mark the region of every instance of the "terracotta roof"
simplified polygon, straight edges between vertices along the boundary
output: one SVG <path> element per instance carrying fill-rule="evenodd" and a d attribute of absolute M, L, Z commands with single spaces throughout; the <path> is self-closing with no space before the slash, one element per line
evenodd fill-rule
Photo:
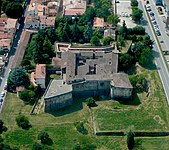
<path fill-rule="evenodd" d="M 16 28 L 17 20 L 18 19 L 14 19 L 8 18 L 7 23 L 6 23 L 4 28 L 8 29 L 15 28 Z"/>
<path fill-rule="evenodd" d="M 16 92 L 19 92 L 23 90 L 25 88 L 22 86 L 18 86 L 20 87 L 16 87 Z"/>
<path fill-rule="evenodd" d="M 13 37 L 14 31 L 5 32 L 1 31 L 3 32 L 0 32 L 0 39 L 12 39 Z"/>
<path fill-rule="evenodd" d="M 35 78 L 46 78 L 46 64 L 36 64 Z"/>
<path fill-rule="evenodd" d="M 8 18 L 0 18 L 0 25 L 5 25 L 5 22 L 7 22 Z"/>
<path fill-rule="evenodd" d="M 104 27 L 105 25 L 104 18 L 95 17 L 94 20 L 93 26 L 96 27 Z"/>
<path fill-rule="evenodd" d="M 55 22 L 55 17 L 52 17 L 40 16 L 40 24 L 44 24 L 48 26 L 54 26 Z"/>
<path fill-rule="evenodd" d="M 0 42 L 0 47 L 6 46 L 4 47 L 10 46 L 11 42 L 11 39 L 1 39 Z"/>
<path fill-rule="evenodd" d="M 60 4 L 57 2 L 50 2 L 47 4 L 47 8 L 48 7 L 58 6 Z"/>
<path fill-rule="evenodd" d="M 75 16 L 79 14 L 80 15 L 84 14 L 85 13 L 85 9 L 80 9 L 82 8 L 76 9 L 72 9 L 74 8 L 70 9 L 65 9 L 64 15 L 67 16 Z"/>

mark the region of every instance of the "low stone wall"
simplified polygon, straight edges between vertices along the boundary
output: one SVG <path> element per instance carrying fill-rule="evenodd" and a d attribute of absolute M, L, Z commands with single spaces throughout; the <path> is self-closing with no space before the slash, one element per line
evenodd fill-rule
<path fill-rule="evenodd" d="M 163 132 L 152 132 L 140 131 L 136 131 L 135 133 L 134 131 L 135 137 L 148 137 L 163 136 L 169 136 L 169 131 Z M 115 132 L 117 131 L 101 131 L 97 132 L 97 130 L 95 134 L 98 136 L 124 136 L 127 134 L 125 132 L 119 131 Z"/>

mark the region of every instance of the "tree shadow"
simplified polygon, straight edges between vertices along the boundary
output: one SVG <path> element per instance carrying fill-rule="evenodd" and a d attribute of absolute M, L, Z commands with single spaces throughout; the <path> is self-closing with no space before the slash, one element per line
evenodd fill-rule
<path fill-rule="evenodd" d="M 21 129 L 28 130 L 33 127 L 32 126 L 30 123 L 29 125 L 22 127 L 23 128 Z"/>
<path fill-rule="evenodd" d="M 2 133 L 7 131 L 9 129 L 5 126 L 3 126 L 1 131 L 0 132 L 1 135 Z"/>
<path fill-rule="evenodd" d="M 137 106 L 141 104 L 141 102 L 136 92 L 133 92 L 132 99 L 126 100 L 122 99 L 124 100 L 119 99 L 121 100 L 116 100 L 121 104 L 126 105 L 130 105 Z"/>
<path fill-rule="evenodd" d="M 83 104 L 81 104 L 85 101 L 82 99 L 74 99 L 74 100 L 73 104 L 64 108 L 57 110 L 49 111 L 45 112 L 48 113 L 56 117 L 61 116 L 62 116 L 73 113 L 74 112 L 78 111 L 82 109 L 83 109 Z"/>
<path fill-rule="evenodd" d="M 50 138 L 48 138 L 48 142 L 46 144 L 51 146 L 52 144 L 53 146 L 53 140 Z"/>

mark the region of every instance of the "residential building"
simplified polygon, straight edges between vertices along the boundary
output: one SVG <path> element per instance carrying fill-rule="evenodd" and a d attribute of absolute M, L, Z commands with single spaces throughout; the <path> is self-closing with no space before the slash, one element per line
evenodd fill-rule
<path fill-rule="evenodd" d="M 42 89 L 45 89 L 46 87 L 46 64 L 36 64 L 35 72 L 31 73 L 31 81 L 34 85 L 35 86 L 39 85 Z"/>
<path fill-rule="evenodd" d="M 63 5 L 64 7 L 64 14 L 63 12 L 64 16 L 72 16 L 81 15 L 85 13 L 86 9 L 86 0 L 71 0 L 69 1 L 64 1 Z"/>
<path fill-rule="evenodd" d="M 49 27 L 54 27 L 55 23 L 55 17 L 52 17 L 40 16 L 39 22 L 40 20 L 40 24 L 39 28 L 42 29 Z"/>
<path fill-rule="evenodd" d="M 27 29 L 39 29 L 40 25 L 40 21 L 38 16 L 35 17 L 31 16 L 27 16 L 25 19 L 25 26 L 23 26 Z"/>
<path fill-rule="evenodd" d="M 11 39 L 0 39 L 0 51 L 4 51 L 9 52 L 11 47 Z"/>
<path fill-rule="evenodd" d="M 104 22 L 104 18 L 95 17 L 94 19 L 93 26 L 94 29 L 103 29 L 108 25 L 106 24 L 108 23 Z"/>
<path fill-rule="evenodd" d="M 109 37 L 113 37 L 112 38 L 115 42 L 116 38 L 116 34 L 115 29 L 109 28 L 108 28 L 104 30 L 104 37 L 111 36 Z"/>

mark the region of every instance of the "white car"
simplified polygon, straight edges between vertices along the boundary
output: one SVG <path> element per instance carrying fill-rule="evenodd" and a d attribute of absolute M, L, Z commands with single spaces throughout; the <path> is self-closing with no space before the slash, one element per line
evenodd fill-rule
<path fill-rule="evenodd" d="M 4 97 L 5 96 L 5 92 L 3 90 L 1 93 L 1 97 Z"/>

